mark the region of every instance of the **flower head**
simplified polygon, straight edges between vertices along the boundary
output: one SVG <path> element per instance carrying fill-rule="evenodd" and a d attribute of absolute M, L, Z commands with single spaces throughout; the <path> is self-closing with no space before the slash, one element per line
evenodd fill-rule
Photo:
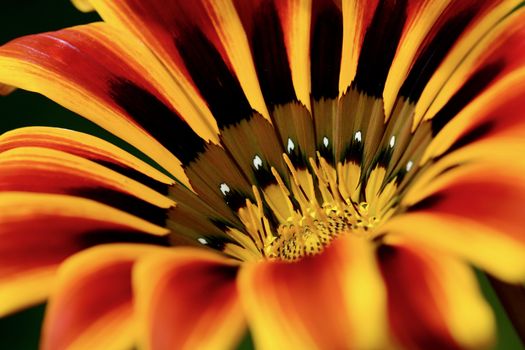
<path fill-rule="evenodd" d="M 191 1 L 75 0 L 81 10 L 96 9 L 105 21 L 21 38 L 0 47 L 0 81 L 6 85 L 39 92 L 105 128 L 143 153 L 148 162 L 92 135 L 50 127 L 27 127 L 0 136 L 0 292 L 3 315 L 50 297 L 42 343 L 44 349 L 87 348 L 124 348 L 137 344 L 153 349 L 233 347 L 248 326 L 258 348 L 453 349 L 490 347 L 495 326 L 491 310 L 480 294 L 470 263 L 506 282 L 523 282 L 525 275 L 525 238 L 523 234 L 525 89 L 525 14 L 521 1 L 411 0 L 252 0 Z"/>

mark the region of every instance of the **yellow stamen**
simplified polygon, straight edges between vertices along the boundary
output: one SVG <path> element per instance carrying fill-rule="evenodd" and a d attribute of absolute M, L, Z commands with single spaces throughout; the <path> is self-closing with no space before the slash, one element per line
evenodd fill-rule
<path fill-rule="evenodd" d="M 364 194 L 365 201 L 357 202 L 353 198 L 360 187 L 359 182 L 360 171 L 356 171 L 352 164 L 337 164 L 337 170 L 318 154 L 317 161 L 312 158 L 308 159 L 312 168 L 297 170 L 286 154 L 282 154 L 290 174 L 290 185 L 286 184 L 277 170 L 271 169 L 278 185 L 271 185 L 263 190 L 265 202 L 258 188 L 254 186 L 253 191 L 256 204 L 247 199 L 245 207 L 239 210 L 239 216 L 249 234 L 260 247 L 261 257 L 290 261 L 321 252 L 334 239 L 342 235 L 351 234 L 368 239 L 374 238 L 377 232 L 376 228 L 383 220 L 383 215 L 391 215 L 388 207 L 393 201 L 397 187 L 394 183 L 383 184 L 386 169 L 378 167 L 374 170 Z M 268 205 L 271 215 L 277 219 L 277 227 L 272 227 L 269 212 L 264 210 L 264 203 Z M 318 199 L 314 186 L 314 179 L 318 186 Z M 349 189 L 348 184 L 355 188 Z"/>

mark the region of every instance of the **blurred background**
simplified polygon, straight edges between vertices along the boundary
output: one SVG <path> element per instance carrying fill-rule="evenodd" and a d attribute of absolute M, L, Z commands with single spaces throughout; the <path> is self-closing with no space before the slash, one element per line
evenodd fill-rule
<path fill-rule="evenodd" d="M 0 45 L 19 36 L 60 29 L 65 27 L 92 22 L 100 19 L 95 13 L 85 14 L 78 11 L 70 4 L 69 0 L 1 0 L 0 17 Z M 133 152 L 132 148 L 95 125 L 39 95 L 18 90 L 6 97 L 0 97 L 0 133 L 19 127 L 31 125 L 48 126 L 59 126 L 86 132 L 96 135 L 125 148 Z M 30 309 L 5 318 L 0 318 L 0 349 L 13 350 L 29 350 L 38 348 L 38 343 L 45 305 L 40 305 Z M 494 308 L 498 324 L 498 342 L 494 349 L 503 350 L 525 349 L 521 343 L 483 274 L 478 274 L 484 293 Z M 242 344 L 241 348 L 251 348 L 249 339 Z"/>

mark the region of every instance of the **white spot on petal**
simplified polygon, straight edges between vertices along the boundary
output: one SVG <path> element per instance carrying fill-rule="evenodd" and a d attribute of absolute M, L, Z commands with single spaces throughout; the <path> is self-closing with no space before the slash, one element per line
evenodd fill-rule
<path fill-rule="evenodd" d="M 395 144 L 396 141 L 396 137 L 393 135 L 390 139 L 390 140 L 389 144 L 391 148 L 393 148 Z"/>
<path fill-rule="evenodd" d="M 225 196 L 230 192 L 230 190 L 229 186 L 225 183 L 221 183 L 219 188 L 222 194 Z"/>
<path fill-rule="evenodd" d="M 204 238 L 201 237 L 197 239 L 199 243 L 200 243 L 204 245 L 208 244 L 208 241 Z"/>
<path fill-rule="evenodd" d="M 258 155 L 256 155 L 253 160 L 253 164 L 256 170 L 257 170 L 263 165 L 263 161 L 262 160 Z"/>
<path fill-rule="evenodd" d="M 354 139 L 359 142 L 363 141 L 362 140 L 362 135 L 361 131 L 357 131 L 354 136 Z"/>
<path fill-rule="evenodd" d="M 287 145 L 287 150 L 289 154 L 295 149 L 295 145 L 293 141 L 292 142 L 291 138 L 288 138 Z"/>
<path fill-rule="evenodd" d="M 329 139 L 325 136 L 322 141 L 324 146 L 327 147 L 329 146 Z"/>
<path fill-rule="evenodd" d="M 407 172 L 411 170 L 413 166 L 413 160 L 412 162 L 411 160 L 407 162 L 406 166 L 406 170 Z"/>

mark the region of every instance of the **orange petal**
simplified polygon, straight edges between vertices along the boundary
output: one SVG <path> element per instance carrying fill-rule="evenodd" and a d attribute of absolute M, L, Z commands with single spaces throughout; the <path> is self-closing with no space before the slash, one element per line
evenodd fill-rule
<path fill-rule="evenodd" d="M 523 231 L 525 220 L 522 214 L 522 207 L 525 200 L 525 186 L 523 179 L 525 164 L 502 155 L 502 161 L 467 164 L 447 171 L 424 186 L 419 186 L 406 196 L 406 200 L 412 205 L 408 213 L 394 218 L 387 223 L 383 230 L 397 233 L 424 244 L 429 244 L 459 255 L 496 276 L 509 282 L 521 282 L 525 276 L 525 235 Z"/>
<path fill-rule="evenodd" d="M 449 54 L 455 50 L 461 49 L 462 54 L 473 50 L 478 42 L 474 38 L 483 37 L 486 33 L 488 20 L 496 21 L 502 18 L 490 18 L 498 11 L 508 13 L 520 1 L 487 1 L 465 0 L 461 1 L 441 0 L 420 1 L 416 0 L 409 3 L 407 17 L 407 22 L 387 80 L 384 94 L 386 114 L 390 112 L 396 100 L 397 95 L 414 102 L 418 101 L 429 80 L 438 70 Z M 459 64 L 456 59 L 455 64 Z"/>
<path fill-rule="evenodd" d="M 117 245 L 113 244 L 93 248 L 75 255 L 62 264 L 58 271 L 57 279 L 48 306 L 44 323 L 41 347 L 46 350 L 77 349 L 120 349 L 129 348 L 136 342 L 136 332 L 133 308 L 132 269 L 136 261 L 145 255 L 154 253 L 162 249 L 140 245 Z"/>
<path fill-rule="evenodd" d="M 133 145 L 169 171 L 181 181 L 189 185 L 181 164 L 191 162 L 204 147 L 206 140 L 217 140 L 216 130 L 189 110 L 187 106 L 181 106 L 176 84 L 165 69 L 140 41 L 104 23 L 96 23 L 54 32 L 18 38 L 0 48 L 0 82 L 41 93 L 94 122 Z M 177 138 L 173 137 L 172 130 L 177 130 Z"/>
<path fill-rule="evenodd" d="M 465 95 L 464 87 L 470 85 L 470 93 L 483 91 L 494 80 L 523 65 L 525 54 L 523 47 L 523 33 L 525 12 L 519 0 L 504 1 L 498 0 L 489 2 L 467 1 L 472 3 L 472 8 L 467 7 L 467 11 L 477 8 L 485 8 L 458 39 L 434 73 L 424 88 L 415 109 L 414 126 L 423 118 L 427 120 L 432 118 L 458 94 L 463 94 L 462 99 L 470 101 L 473 96 Z M 471 80 L 483 71 L 488 76 L 476 85 Z M 461 6 L 464 1 L 456 1 Z M 454 16 L 462 16 L 461 11 Z"/>
<path fill-rule="evenodd" d="M 375 260 L 372 244 L 360 238 L 346 237 L 335 242 L 321 254 L 292 263 L 269 261 L 242 266 L 240 281 L 240 293 L 257 348 L 264 349 L 308 349 L 315 348 L 338 349 L 346 348 L 369 349 L 384 348 L 387 337 L 385 294 L 383 284 Z"/>
<path fill-rule="evenodd" d="M 341 61 L 341 67 L 339 81 L 339 90 L 341 93 L 346 91 L 355 77 L 361 48 L 366 31 L 377 7 L 377 0 L 342 0 L 341 4 L 343 19 L 343 35 Z"/>
<path fill-rule="evenodd" d="M 387 286 L 389 319 L 393 334 L 403 349 L 476 349 L 485 348 L 492 344 L 495 324 L 490 307 L 483 299 L 473 272 L 469 266 L 446 255 L 434 253 L 430 250 L 414 245 L 399 244 L 394 246 L 383 246 L 379 248 L 378 257 L 381 270 Z"/>
<path fill-rule="evenodd" d="M 251 1 L 233 0 L 235 7 L 239 14 L 240 19 L 248 40 L 259 82 L 264 99 L 270 110 L 275 106 L 295 101 L 299 98 L 307 100 L 302 103 L 309 105 L 307 92 L 309 91 L 308 66 L 309 68 L 308 55 L 309 27 L 310 23 L 312 2 L 298 0 L 286 1 L 264 0 Z M 302 33 L 297 30 L 297 25 L 302 26 Z M 292 67 L 292 62 L 298 65 Z"/>
<path fill-rule="evenodd" d="M 8 131 L 0 136 L 0 152 L 19 147 L 43 147 L 57 150 L 79 156 L 105 166 L 120 173 L 136 180 L 162 192 L 163 188 L 174 183 L 173 179 L 167 176 L 143 161 L 112 144 L 104 140 L 94 136 L 80 132 L 66 129 L 51 127 L 43 127 L 31 126 Z"/>
<path fill-rule="evenodd" d="M 166 349 L 222 349 L 231 348 L 238 343 L 245 330 L 245 323 L 237 293 L 236 278 L 238 268 L 236 264 L 216 254 L 199 249 L 182 248 L 149 257 L 137 265 L 133 278 L 139 315 L 141 343 L 147 349 L 161 350 Z"/>
<path fill-rule="evenodd" d="M 175 205 L 171 199 L 127 177 L 96 163 L 77 156 L 47 148 L 33 147 L 20 147 L 0 153 L 0 191 L 17 191 L 51 193 L 72 195 L 92 199 L 120 209 L 164 226 L 167 211 L 166 209 Z"/>
<path fill-rule="evenodd" d="M 516 137 L 522 139 L 525 132 L 525 126 L 521 111 L 524 107 L 523 95 L 525 91 L 525 59 L 522 67 L 506 74 L 470 103 L 468 99 L 458 104 L 462 98 L 460 94 L 448 107 L 444 107 L 431 121 L 437 133 L 427 149 L 421 163 L 431 159 L 473 143 L 494 137 Z M 491 73 L 487 71 L 481 71 L 465 91 L 468 93 L 483 84 L 482 80 L 488 78 Z M 525 41 L 525 25 L 522 38 Z"/>
<path fill-rule="evenodd" d="M 280 17 L 283 25 L 283 29 L 284 39 L 290 64 L 291 76 L 298 100 L 305 105 L 307 109 L 311 110 L 310 101 L 311 84 L 310 67 L 310 44 L 311 32 L 310 28 L 312 21 L 312 12 L 315 0 L 290 0 L 288 1 L 280 1 L 280 5 L 282 5 Z"/>
<path fill-rule="evenodd" d="M 91 200 L 63 195 L 13 192 L 1 192 L 0 197 L 0 265 L 0 316 L 42 301 L 47 297 L 56 268 L 66 258 L 79 251 L 97 244 L 115 242 L 139 242 L 166 245 L 167 230 L 126 213 Z"/>
<path fill-rule="evenodd" d="M 138 37 L 149 46 L 162 61 L 196 107 L 211 117 L 210 109 L 220 126 L 226 118 L 244 118 L 251 106 L 268 118 L 266 107 L 261 93 L 246 35 L 232 1 L 228 0 L 215 1 L 207 0 L 198 0 L 189 2 L 179 1 L 166 2 L 153 0 L 148 2 L 133 0 L 91 0 L 92 4 L 106 22 L 110 23 Z"/>
<path fill-rule="evenodd" d="M 91 5 L 89 0 L 71 0 L 72 4 L 79 10 L 83 12 L 89 12 L 94 10 L 92 5 Z"/>
<path fill-rule="evenodd" d="M 358 46 L 360 50 L 354 79 L 352 84 L 360 91 L 377 98 L 382 98 L 387 76 L 396 52 L 411 8 L 419 1 L 402 0 L 400 1 L 388 0 L 383 1 L 372 2 L 372 6 L 375 6 L 368 26 L 364 34 L 362 43 Z"/>

